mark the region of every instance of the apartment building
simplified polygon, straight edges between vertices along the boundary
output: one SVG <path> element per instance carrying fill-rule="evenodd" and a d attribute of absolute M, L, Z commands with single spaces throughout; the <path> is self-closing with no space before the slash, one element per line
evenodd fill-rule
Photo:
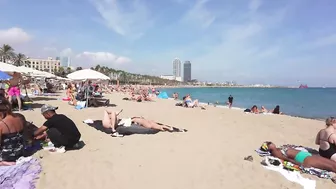
<path fill-rule="evenodd" d="M 51 57 L 46 58 L 48 59 L 40 59 L 28 58 L 25 62 L 25 66 L 28 67 L 38 70 L 43 71 L 49 72 L 50 73 L 54 73 L 54 72 L 59 70 L 60 66 L 60 60 L 56 60 Z"/>

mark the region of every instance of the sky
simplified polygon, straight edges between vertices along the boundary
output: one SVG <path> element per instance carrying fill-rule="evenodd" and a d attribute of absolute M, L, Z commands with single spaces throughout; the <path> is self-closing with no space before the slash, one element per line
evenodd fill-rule
<path fill-rule="evenodd" d="M 9 44 L 15 48 L 16 52 L 25 54 L 30 57 L 39 58 L 62 56 L 71 56 L 73 66 L 87 68 L 98 64 L 135 73 L 155 75 L 172 75 L 173 69 L 172 61 L 177 57 L 183 62 L 189 60 L 192 64 L 192 78 L 204 81 L 220 82 L 225 81 L 234 81 L 244 84 L 258 83 L 263 84 L 286 85 L 298 85 L 302 83 L 312 86 L 336 86 L 336 8 L 336 1 L 331 0 L 196 0 L 60 0 L 0 0 L 0 44 Z"/>

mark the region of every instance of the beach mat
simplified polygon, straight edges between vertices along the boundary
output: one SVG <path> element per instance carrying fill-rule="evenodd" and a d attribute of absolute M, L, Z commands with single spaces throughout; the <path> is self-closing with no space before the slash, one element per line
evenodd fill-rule
<path fill-rule="evenodd" d="M 35 158 L 31 157 L 27 157 L 25 158 L 21 158 L 17 160 L 17 164 L 12 166 L 0 166 L 0 188 L 3 189 L 34 189 L 36 188 L 35 184 L 36 178 L 37 180 L 42 169 L 39 160 Z"/>
<path fill-rule="evenodd" d="M 143 134 L 155 134 L 161 131 L 159 130 L 146 128 L 141 126 L 137 124 L 132 124 L 132 125 L 127 127 L 123 126 L 118 126 L 116 129 L 117 132 L 122 135 Z M 108 134 L 112 134 L 112 133 L 111 129 L 107 129 L 103 127 L 102 122 L 101 120 L 94 120 L 93 123 L 86 123 L 88 125 L 100 131 Z M 173 130 L 172 132 L 187 132 L 187 130 L 185 129 L 180 129 L 172 126 Z M 161 125 L 163 124 L 159 123 L 157 124 Z M 85 123 L 85 121 L 83 122 Z"/>
<path fill-rule="evenodd" d="M 117 127 L 116 130 L 119 134 L 124 135 L 142 134 L 155 134 L 161 131 L 158 130 L 145 128 L 136 124 L 132 124 L 132 125 L 128 127 L 120 126 Z M 98 130 L 107 134 L 112 134 L 112 133 L 111 129 L 107 129 L 103 127 L 102 122 L 101 120 L 94 120 L 93 123 L 85 123 L 88 125 Z"/>
<path fill-rule="evenodd" d="M 313 175 L 319 177 L 319 178 L 330 179 L 332 178 L 331 173 L 325 170 L 323 170 L 316 168 L 306 168 L 302 166 L 297 166 L 289 162 L 283 161 L 283 168 L 287 170 L 296 171 L 300 171 L 303 173 Z M 282 147 L 293 148 L 297 150 L 306 151 L 316 155 L 318 154 L 318 151 L 312 148 L 307 147 L 303 146 L 289 144 L 285 144 L 285 145 L 280 146 Z M 268 152 L 265 152 L 259 148 L 254 151 L 258 154 L 258 155 L 264 158 L 264 160 L 270 157 L 271 157 L 275 158 Z"/>

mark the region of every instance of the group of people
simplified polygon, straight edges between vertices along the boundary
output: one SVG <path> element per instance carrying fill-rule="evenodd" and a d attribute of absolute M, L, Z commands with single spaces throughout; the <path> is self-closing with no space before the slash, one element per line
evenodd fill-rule
<path fill-rule="evenodd" d="M 263 106 L 262 105 L 260 111 L 256 105 L 254 105 L 250 108 L 252 109 L 248 109 L 244 110 L 244 112 L 248 112 L 256 114 L 263 113 L 281 114 L 284 114 L 280 111 L 280 107 L 278 104 L 274 109 L 268 110 Z"/>
<path fill-rule="evenodd" d="M 282 160 L 290 162 L 296 165 L 302 166 L 308 168 L 312 167 L 336 173 L 336 120 L 333 116 L 326 119 L 326 128 L 320 130 L 317 135 L 315 141 L 316 145 L 319 145 L 319 153 L 318 155 L 305 151 L 292 148 L 284 147 L 278 147 L 273 143 L 269 141 L 263 143 L 260 149 L 264 151 L 270 152 L 272 156 L 276 157 Z M 336 176 L 331 180 L 336 183 Z"/>
<path fill-rule="evenodd" d="M 78 106 L 77 105 L 79 100 L 80 101 L 88 101 L 88 105 L 86 106 L 93 106 L 95 107 L 107 105 L 109 104 L 109 100 L 104 99 L 100 99 L 100 97 L 102 97 L 103 92 L 102 87 L 101 87 L 97 84 L 93 84 L 92 81 L 88 80 L 89 81 L 83 82 L 80 84 L 68 83 L 66 91 L 66 98 L 63 100 L 68 100 L 70 105 Z"/>
<path fill-rule="evenodd" d="M 72 148 L 79 142 L 81 135 L 75 124 L 71 119 L 66 116 L 62 114 L 57 114 L 56 111 L 59 108 L 48 105 L 43 105 L 41 108 L 41 114 L 46 120 L 42 126 L 29 133 L 28 128 L 30 123 L 26 121 L 25 117 L 21 114 L 13 112 L 11 105 L 8 100 L 4 97 L 0 97 L 0 165 L 14 165 L 17 159 L 24 155 L 24 149 L 28 146 L 27 139 L 32 140 L 46 140 L 52 142 L 56 148 L 65 149 Z M 25 138 L 24 136 L 29 137 Z"/>

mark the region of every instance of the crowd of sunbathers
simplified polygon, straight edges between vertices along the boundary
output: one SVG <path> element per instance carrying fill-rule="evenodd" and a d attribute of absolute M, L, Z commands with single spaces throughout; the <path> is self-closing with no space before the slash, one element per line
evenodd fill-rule
<path fill-rule="evenodd" d="M 262 105 L 260 109 L 255 105 L 254 105 L 250 108 L 252 109 L 245 109 L 244 112 L 257 114 L 264 113 L 280 114 L 284 114 L 280 111 L 280 107 L 278 104 L 274 109 L 268 110 L 263 106 Z"/>
<path fill-rule="evenodd" d="M 333 116 L 326 119 L 326 128 L 320 130 L 316 135 L 315 144 L 319 146 L 319 154 L 313 154 L 310 152 L 303 150 L 299 150 L 294 148 L 286 147 L 287 146 L 278 147 L 273 143 L 269 141 L 264 142 L 261 146 L 260 150 L 268 152 L 273 156 L 280 159 L 294 164 L 300 166 L 307 168 L 311 168 L 312 167 L 336 173 L 336 120 Z M 333 182 L 336 182 L 336 174 L 332 179 Z"/>
<path fill-rule="evenodd" d="M 102 87 L 97 84 L 93 84 L 92 81 L 88 80 L 88 81 L 75 84 L 76 83 L 68 83 L 66 89 L 66 96 L 63 100 L 69 101 L 69 104 L 72 105 L 76 106 L 80 103 L 77 102 L 84 102 L 84 104 L 88 103 L 86 107 L 94 107 L 105 106 L 109 105 L 109 101 L 108 99 L 104 99 L 102 98 L 103 94 L 103 92 L 110 93 L 111 91 L 106 89 L 108 89 L 109 88 Z"/>

